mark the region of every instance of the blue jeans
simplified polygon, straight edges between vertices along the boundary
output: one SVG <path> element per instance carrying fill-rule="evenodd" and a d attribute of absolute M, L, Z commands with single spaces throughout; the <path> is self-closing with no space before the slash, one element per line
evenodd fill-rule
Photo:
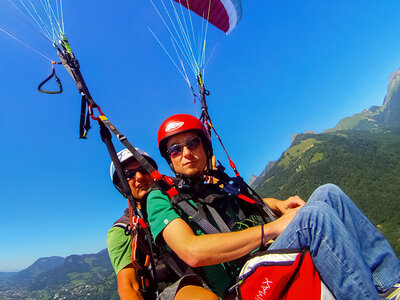
<path fill-rule="evenodd" d="M 276 249 L 309 247 L 315 265 L 320 274 L 322 279 L 333 293 L 337 299 L 380 299 L 378 292 L 384 292 L 400 281 L 400 262 L 388 242 L 383 236 L 341 189 L 332 184 L 326 184 L 316 189 L 305 206 L 301 208 L 290 224 L 275 241 L 269 249 Z"/>

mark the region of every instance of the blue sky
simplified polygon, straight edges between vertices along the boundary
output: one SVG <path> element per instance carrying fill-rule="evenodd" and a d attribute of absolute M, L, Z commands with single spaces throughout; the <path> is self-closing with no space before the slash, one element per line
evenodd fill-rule
<path fill-rule="evenodd" d="M 381 1 L 377 0 L 331 1 L 304 0 L 300 1 L 243 1 L 243 20 L 229 36 L 209 27 L 210 51 L 216 44 L 216 49 L 206 69 L 206 86 L 211 92 L 208 102 L 211 117 L 239 170 L 247 181 L 252 174 L 260 174 L 268 161 L 277 159 L 290 144 L 290 135 L 311 129 L 318 132 L 336 125 L 339 120 L 371 106 L 382 104 L 390 74 L 400 66 L 400 2 L 393 0 Z M 78 140 L 80 97 L 72 80 L 62 67 L 56 68 L 65 90 L 63 94 L 51 96 L 38 93 L 36 87 L 48 74 L 51 68 L 49 61 L 0 32 L 0 154 L 1 160 L 0 271 L 12 271 L 26 268 L 38 258 L 46 256 L 94 253 L 106 247 L 106 232 L 120 215 L 127 203 L 114 188 L 109 177 L 109 160 L 95 122 L 87 140 Z M 150 26 L 162 38 L 168 37 L 147 0 L 89 1 L 68 0 L 64 2 L 65 29 L 93 97 L 108 117 L 131 142 L 152 154 L 164 173 L 171 174 L 158 153 L 156 135 L 158 127 L 165 118 L 176 113 L 198 114 L 199 110 L 186 84 L 146 27 Z M 50 58 L 57 59 L 54 48 L 14 12 L 5 0 L 0 5 L 0 26 Z M 226 160 L 215 143 L 217 158 L 226 164 Z M 123 147 L 116 142 L 116 147 L 119 151 Z"/>

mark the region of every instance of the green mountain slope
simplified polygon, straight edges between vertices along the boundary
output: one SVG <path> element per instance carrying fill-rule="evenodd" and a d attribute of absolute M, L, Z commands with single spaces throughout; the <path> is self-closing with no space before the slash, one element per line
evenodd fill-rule
<path fill-rule="evenodd" d="M 26 269 L 17 273 L 5 274 L 0 280 L 0 299 L 37 299 L 39 300 L 58 299 L 118 299 L 117 290 L 116 277 L 114 272 L 106 249 L 105 249 L 96 254 L 76 255 L 72 255 L 65 258 L 59 257 L 55 257 L 41 258 L 32 265 Z"/>
<path fill-rule="evenodd" d="M 306 133 L 297 135 L 292 143 L 291 147 L 284 152 L 279 160 L 269 165 L 254 182 L 252 186 L 261 196 L 283 199 L 296 194 L 306 200 L 317 186 L 327 183 L 333 183 L 341 187 L 367 216 L 381 231 L 387 238 L 400 258 L 400 203 L 398 199 L 400 194 L 400 71 L 396 71 L 390 77 L 387 94 L 383 106 L 374 106 L 350 117 L 342 119 L 337 126 L 320 134 L 310 134 Z"/>
<path fill-rule="evenodd" d="M 386 236 L 398 255 L 400 254 L 400 202 L 398 198 L 400 194 L 400 133 L 387 130 L 374 132 L 364 131 L 344 131 L 333 133 L 327 133 L 315 135 L 299 135 L 293 144 L 283 155 L 279 161 L 266 175 L 263 183 L 256 187 L 256 191 L 262 196 L 275 197 L 279 199 L 285 199 L 292 195 L 297 195 L 307 200 L 315 188 L 326 183 L 333 183 L 341 187 L 367 216 Z"/>
<path fill-rule="evenodd" d="M 392 73 L 390 77 L 386 95 L 382 106 L 373 106 L 368 109 L 363 110 L 362 112 L 343 119 L 334 128 L 325 130 L 325 132 L 334 132 L 344 130 L 373 130 L 380 128 L 400 129 L 400 69 Z"/>

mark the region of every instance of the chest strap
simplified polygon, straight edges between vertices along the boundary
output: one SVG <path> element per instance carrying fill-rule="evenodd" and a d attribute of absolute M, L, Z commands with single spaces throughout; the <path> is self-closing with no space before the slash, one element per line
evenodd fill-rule
<path fill-rule="evenodd" d="M 219 228 L 221 232 L 228 233 L 226 232 L 231 232 L 231 231 L 221 216 L 216 210 L 215 208 L 210 205 L 206 205 L 207 208 L 215 222 Z"/>
<path fill-rule="evenodd" d="M 174 204 L 179 208 L 192 220 L 206 233 L 209 234 L 214 234 L 219 233 L 221 232 L 217 229 L 204 217 L 194 208 L 186 201 L 181 201 L 177 203 Z"/>

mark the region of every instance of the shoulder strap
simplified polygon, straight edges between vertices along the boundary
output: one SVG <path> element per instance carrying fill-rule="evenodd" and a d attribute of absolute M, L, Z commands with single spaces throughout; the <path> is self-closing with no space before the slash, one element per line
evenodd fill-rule
<path fill-rule="evenodd" d="M 182 192 L 182 189 L 178 188 L 179 193 L 175 196 L 171 198 L 172 206 L 184 212 L 188 218 L 195 222 L 204 232 L 208 234 L 212 234 L 224 232 L 224 233 L 231 232 L 230 226 L 228 226 L 233 224 L 228 224 L 224 218 L 225 215 L 221 216 L 222 212 L 218 212 L 212 205 L 214 199 L 221 195 L 207 195 L 205 199 L 195 199 L 190 195 Z M 211 224 L 206 217 L 202 204 L 207 209 L 214 221 L 218 228 Z M 192 200 L 195 202 L 197 209 L 190 204 L 188 200 Z"/>
<path fill-rule="evenodd" d="M 112 227 L 118 227 L 124 229 L 129 225 L 122 223 L 114 223 Z"/>
<path fill-rule="evenodd" d="M 220 233 L 213 225 L 194 208 L 186 201 L 179 201 L 179 202 L 175 204 L 179 208 L 191 219 L 197 224 L 198 224 L 203 231 L 208 234 L 211 234 Z"/>
<path fill-rule="evenodd" d="M 220 213 L 217 212 L 215 208 L 210 205 L 206 205 L 206 206 L 212 217 L 216 223 L 220 230 L 222 232 L 226 233 L 231 231 L 227 225 L 224 221 L 220 214 Z"/>

